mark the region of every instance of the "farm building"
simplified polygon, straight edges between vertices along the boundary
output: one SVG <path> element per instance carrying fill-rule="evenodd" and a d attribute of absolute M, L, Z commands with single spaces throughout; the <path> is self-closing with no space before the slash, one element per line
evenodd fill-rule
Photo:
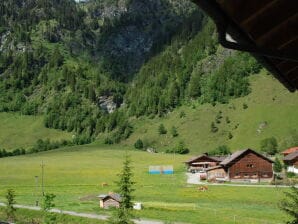
<path fill-rule="evenodd" d="M 298 151 L 298 147 L 294 147 L 290 148 L 286 150 L 281 153 L 282 154 L 285 156 L 289 155 L 290 154 Z"/>
<path fill-rule="evenodd" d="M 207 174 L 207 180 L 214 180 L 221 179 L 233 181 L 244 181 L 248 180 L 252 182 L 264 181 L 268 181 L 272 179 L 273 175 L 272 165 L 273 161 L 266 157 L 250 149 L 238 151 L 227 157 L 221 162 L 218 166 L 209 168 L 206 170 Z"/>
<path fill-rule="evenodd" d="M 112 207 L 114 207 L 119 208 L 120 206 L 121 200 L 121 196 L 118 194 L 114 193 L 110 193 L 106 195 L 106 194 L 99 195 L 98 198 L 100 198 L 100 208 L 104 208 L 106 209 Z"/>
<path fill-rule="evenodd" d="M 214 167 L 220 164 L 225 158 L 226 157 L 216 156 L 208 156 L 208 154 L 205 154 L 194 157 L 184 163 L 187 165 L 188 171 L 192 172 L 207 171 L 205 170 L 211 167 Z"/>
<path fill-rule="evenodd" d="M 293 172 L 297 174 L 298 174 L 298 151 L 294 151 L 296 152 L 293 152 L 285 156 L 283 160 L 286 165 L 288 166 L 287 171 L 289 172 Z"/>

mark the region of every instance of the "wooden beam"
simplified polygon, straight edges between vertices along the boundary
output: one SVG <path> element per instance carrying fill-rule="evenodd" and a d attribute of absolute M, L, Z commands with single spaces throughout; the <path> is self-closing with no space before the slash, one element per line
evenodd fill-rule
<path fill-rule="evenodd" d="M 297 30 L 298 24 L 298 13 L 295 14 L 273 28 L 260 36 L 260 37 L 256 38 L 256 42 L 261 46 L 269 46 L 270 48 L 274 48 L 281 45 L 286 42 L 290 39 L 295 38 L 298 34 L 298 28 Z"/>
<path fill-rule="evenodd" d="M 245 20 L 260 9 L 261 8 L 265 7 L 273 1 L 271 0 L 217 0 L 216 2 L 232 17 L 235 22 L 240 23 Z"/>
<path fill-rule="evenodd" d="M 240 26 L 247 32 L 251 35 L 253 39 L 257 39 L 262 36 L 289 19 L 290 18 L 297 13 L 297 2 L 293 1 L 273 1 L 272 3 L 258 14 L 257 13 L 252 16 L 253 18 L 248 21 L 245 22 L 247 23 L 241 23 Z M 280 10 L 283 9 L 282 11 Z"/>

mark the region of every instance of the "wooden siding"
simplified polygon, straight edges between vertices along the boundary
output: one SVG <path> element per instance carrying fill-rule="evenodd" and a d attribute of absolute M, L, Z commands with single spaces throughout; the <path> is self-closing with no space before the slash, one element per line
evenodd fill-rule
<path fill-rule="evenodd" d="M 106 198 L 108 199 L 102 200 L 100 202 L 100 206 L 101 208 L 105 208 L 106 209 L 110 207 L 114 207 L 118 208 L 120 207 L 120 203 L 117 201 L 111 198 Z"/>
<path fill-rule="evenodd" d="M 227 175 L 226 171 L 222 168 L 219 168 L 215 169 L 207 171 L 207 178 L 208 180 L 212 180 L 218 178 L 226 178 L 227 176 Z"/>
<path fill-rule="evenodd" d="M 273 177 L 272 164 L 268 161 L 255 154 L 251 152 L 248 153 L 243 155 L 236 159 L 235 160 L 231 165 L 228 172 L 229 174 L 229 178 L 232 179 L 266 179 L 271 178 Z"/>

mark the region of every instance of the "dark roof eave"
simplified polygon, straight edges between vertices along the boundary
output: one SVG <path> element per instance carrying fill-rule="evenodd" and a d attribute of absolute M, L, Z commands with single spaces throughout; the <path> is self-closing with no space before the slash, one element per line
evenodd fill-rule
<path fill-rule="evenodd" d="M 226 40 L 225 34 L 229 31 L 228 33 L 238 42 L 238 49 L 235 50 L 240 50 L 241 44 L 243 44 L 246 46 L 252 46 L 257 50 L 257 47 L 253 40 L 232 20 L 228 17 L 214 0 L 191 0 L 196 4 L 200 6 L 214 21 L 217 27 L 219 33 L 219 37 L 218 37 L 220 44 L 227 48 L 233 49 L 233 43 Z M 289 91 L 294 92 L 296 89 L 287 78 L 283 76 L 282 72 L 274 66 L 274 64 L 270 61 L 268 57 L 263 54 L 263 53 L 256 50 L 254 52 L 244 48 L 248 47 L 242 47 L 242 51 L 248 51 L 274 75 L 274 77 L 278 79 Z"/>

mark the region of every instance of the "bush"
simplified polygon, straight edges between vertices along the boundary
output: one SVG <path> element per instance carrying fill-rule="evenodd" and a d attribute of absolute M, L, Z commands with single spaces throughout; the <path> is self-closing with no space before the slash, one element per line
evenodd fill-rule
<path fill-rule="evenodd" d="M 164 125 L 162 124 L 160 124 L 158 128 L 158 132 L 161 136 L 162 135 L 167 133 L 167 131 Z"/>
<path fill-rule="evenodd" d="M 231 151 L 229 147 L 225 145 L 222 145 L 209 152 L 207 153 L 210 155 L 227 155 L 231 154 Z"/>
<path fill-rule="evenodd" d="M 288 178 L 293 178 L 297 175 L 293 172 L 288 172 L 286 173 L 287 177 Z"/>
<path fill-rule="evenodd" d="M 173 127 L 172 125 L 171 132 L 172 137 L 177 137 L 178 135 L 177 129 L 174 125 Z"/>
<path fill-rule="evenodd" d="M 181 154 L 185 154 L 189 153 L 189 150 L 185 145 L 183 141 L 180 141 L 176 147 L 174 149 L 166 150 L 166 153 L 174 153 Z"/>
<path fill-rule="evenodd" d="M 104 139 L 104 144 L 109 144 L 109 145 L 113 144 L 113 142 L 111 138 L 107 137 Z"/>
<path fill-rule="evenodd" d="M 278 146 L 277 141 L 275 137 L 270 137 L 272 138 L 267 138 L 262 140 L 260 143 L 261 152 L 262 151 L 270 155 L 274 155 L 278 152 L 277 148 Z"/>
<path fill-rule="evenodd" d="M 233 137 L 232 133 L 230 132 L 229 131 L 228 138 L 228 139 L 232 139 Z"/>
<path fill-rule="evenodd" d="M 248 107 L 249 106 L 245 103 L 243 103 L 243 109 L 247 109 Z"/>
<path fill-rule="evenodd" d="M 186 115 L 187 114 L 183 111 L 181 111 L 179 115 L 180 118 L 184 118 Z"/>
<path fill-rule="evenodd" d="M 135 142 L 134 147 L 137 149 L 143 149 L 144 145 L 143 146 L 143 141 L 140 139 L 139 139 Z"/>
<path fill-rule="evenodd" d="M 279 159 L 277 157 L 274 162 L 273 167 L 274 172 L 278 173 L 282 172 L 282 165 Z"/>

